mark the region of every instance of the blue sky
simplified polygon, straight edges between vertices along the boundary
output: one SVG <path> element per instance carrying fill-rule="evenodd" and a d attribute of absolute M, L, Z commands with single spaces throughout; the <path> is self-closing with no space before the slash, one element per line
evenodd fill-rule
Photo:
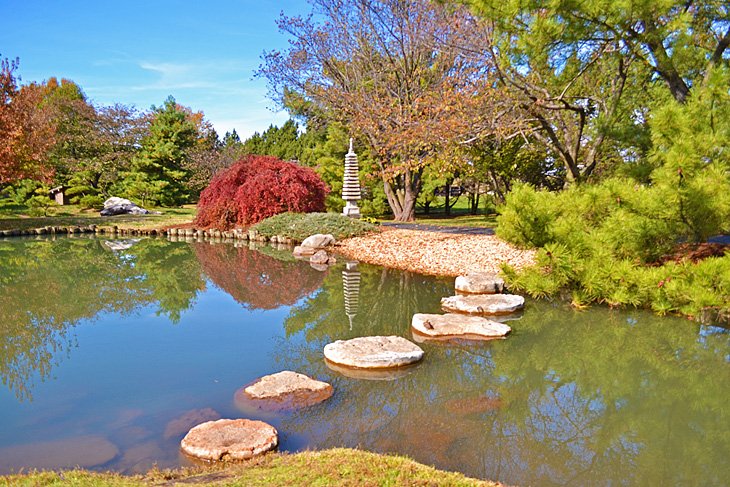
<path fill-rule="evenodd" d="M 264 130 L 272 123 L 281 125 L 288 117 L 284 112 L 273 113 L 274 103 L 266 97 L 266 85 L 263 79 L 252 79 L 263 51 L 286 48 L 287 38 L 277 30 L 276 22 L 282 9 L 287 15 L 308 14 L 309 6 L 305 0 L 211 0 L 86 1 L 78 0 L 39 1 L 31 0 L 0 0 L 0 55 L 10 58 L 19 57 L 21 82 L 40 81 L 53 76 L 70 79 L 79 84 L 94 103 L 105 105 L 121 102 L 146 110 L 152 105 L 161 105 L 168 95 L 173 95 L 180 104 L 205 113 L 220 135 L 235 128 L 242 138 Z"/>

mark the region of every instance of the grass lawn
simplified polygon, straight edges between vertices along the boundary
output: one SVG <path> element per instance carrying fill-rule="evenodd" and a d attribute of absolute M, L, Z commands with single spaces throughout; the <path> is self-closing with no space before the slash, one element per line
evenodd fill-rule
<path fill-rule="evenodd" d="M 251 486 L 418 486 L 429 485 L 494 487 L 500 484 L 468 478 L 461 474 L 441 471 L 421 464 L 401 456 L 381 455 L 358 450 L 336 448 L 322 451 L 307 451 L 295 454 L 269 454 L 257 459 L 239 464 L 219 465 L 196 469 L 185 469 L 169 471 L 152 470 L 147 475 L 127 476 L 111 473 L 94 473 L 81 470 L 62 472 L 46 472 L 0 477 L 0 484 L 37 486 L 52 485 L 96 486 L 132 486 L 182 483 L 202 485 Z"/>
<path fill-rule="evenodd" d="M 109 217 L 101 217 L 97 210 L 82 210 L 77 205 L 52 206 L 47 210 L 47 216 L 31 216 L 29 209 L 25 206 L 6 201 L 0 201 L 0 230 L 23 230 L 39 228 L 46 226 L 87 226 L 93 224 L 99 226 L 117 226 L 126 228 L 149 229 L 190 223 L 194 219 L 196 210 L 195 205 L 187 205 L 177 208 L 149 208 L 153 211 L 160 211 L 161 215 L 121 215 Z"/>
<path fill-rule="evenodd" d="M 466 197 L 462 195 L 451 209 L 450 215 L 446 215 L 444 209 L 444 198 L 437 198 L 427 215 L 422 210 L 417 209 L 415 223 L 419 224 L 430 225 L 473 227 L 481 227 L 492 228 L 496 226 L 496 213 L 491 212 L 486 215 L 484 208 L 480 207 L 477 215 L 472 215 L 468 206 L 468 201 Z M 391 221 L 392 218 L 388 219 L 386 218 L 379 221 Z"/>

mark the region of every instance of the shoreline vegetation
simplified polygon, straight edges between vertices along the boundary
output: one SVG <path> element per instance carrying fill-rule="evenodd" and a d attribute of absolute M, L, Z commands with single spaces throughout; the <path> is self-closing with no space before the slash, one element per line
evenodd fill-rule
<path fill-rule="evenodd" d="M 334 213 L 280 214 L 245 228 L 226 231 L 197 227 L 194 222 L 196 211 L 192 205 L 175 208 L 160 208 L 160 214 L 102 217 L 72 206 L 54 207 L 49 217 L 32 217 L 16 212 L 0 211 L 0 238 L 19 235 L 66 234 L 95 234 L 123 236 L 168 236 L 226 241 L 247 240 L 265 243 L 295 245 L 314 233 L 329 233 L 335 235 L 337 252 L 346 258 L 370 264 L 435 276 L 452 277 L 472 272 L 501 272 L 515 289 L 539 298 L 557 298 L 569 301 L 580 310 L 586 304 L 575 291 L 566 293 L 554 286 L 548 293 L 543 287 L 551 281 L 543 275 L 555 266 L 553 261 L 546 263 L 544 249 L 520 245 L 503 235 L 502 227 L 497 229 L 497 235 L 471 235 L 388 228 L 362 220 L 351 220 Z M 668 286 L 661 286 L 660 276 L 653 278 L 670 264 L 674 268 L 699 269 L 704 263 L 725 262 L 717 259 L 728 246 L 707 244 L 714 253 L 705 255 L 692 246 L 680 245 L 666 255 L 667 264 L 660 266 L 631 266 L 634 271 L 647 273 L 653 286 L 663 293 L 674 286 L 680 279 L 666 279 Z M 709 307 L 700 307 L 685 299 L 682 306 L 657 307 L 654 303 L 649 307 L 660 314 L 677 314 L 703 322 L 728 322 L 728 313 L 713 300 L 708 301 Z M 647 308 L 628 299 L 599 299 L 597 303 L 612 306 L 623 305 Z M 537 290 L 527 281 L 537 272 L 539 285 Z M 467 217 L 466 229 L 474 225 L 474 217 Z M 449 227 L 465 217 L 444 221 Z M 486 227 L 493 221 L 481 216 Z M 440 220 L 427 219 L 427 224 L 433 225 Z M 419 218 L 415 223 L 424 224 Z M 616 292 L 626 291 L 618 287 Z"/>
<path fill-rule="evenodd" d="M 50 485 L 98 486 L 128 487 L 146 485 L 173 485 L 177 484 L 263 486 L 277 485 L 298 486 L 323 485 L 357 486 L 362 485 L 381 485 L 404 486 L 429 485 L 498 487 L 503 484 L 470 478 L 455 472 L 447 472 L 421 464 L 403 456 L 380 454 L 354 449 L 335 448 L 319 451 L 305 451 L 293 454 L 283 453 L 270 453 L 245 462 L 211 464 L 206 466 L 168 470 L 153 469 L 145 474 L 126 475 L 110 472 L 93 472 L 85 470 L 51 471 L 21 473 L 0 477 L 0 484 L 37 486 Z"/>

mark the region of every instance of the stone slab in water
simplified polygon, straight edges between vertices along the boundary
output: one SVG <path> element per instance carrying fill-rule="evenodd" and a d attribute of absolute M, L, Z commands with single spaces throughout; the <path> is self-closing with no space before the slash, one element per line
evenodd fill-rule
<path fill-rule="evenodd" d="M 412 364 L 421 360 L 424 353 L 422 349 L 410 341 L 398 336 L 371 336 L 355 338 L 350 340 L 339 340 L 324 347 L 325 358 L 334 364 L 365 369 L 380 369 L 398 367 Z"/>
<path fill-rule="evenodd" d="M 502 293 L 504 289 L 504 280 L 494 273 L 484 272 L 476 272 L 456 277 L 455 284 L 456 291 L 469 294 L 489 294 Z"/>
<path fill-rule="evenodd" d="M 511 328 L 505 324 L 477 316 L 450 313 L 442 315 L 436 314 L 426 314 L 419 313 L 412 316 L 412 327 L 414 331 L 428 338 L 456 338 L 479 339 L 489 339 L 502 338 L 511 332 Z"/>
<path fill-rule="evenodd" d="M 522 296 L 507 294 L 492 294 L 490 295 L 459 295 L 442 298 L 441 305 L 443 310 L 449 312 L 479 315 L 493 315 L 514 313 L 524 308 L 524 299 Z"/>
<path fill-rule="evenodd" d="M 194 457 L 207 460 L 245 460 L 264 453 L 276 447 L 278 443 L 278 433 L 274 427 L 264 422 L 245 419 L 221 419 L 200 424 L 191 429 L 181 442 L 181 448 L 183 452 Z"/>
<path fill-rule="evenodd" d="M 0 449 L 0 470 L 7 471 L 12 470 L 16 471 L 22 468 L 51 469 L 70 468 L 74 467 L 89 468 L 105 464 L 120 454 L 118 448 L 107 439 L 99 436 L 83 436 L 72 438 L 14 446 Z"/>
<path fill-rule="evenodd" d="M 278 373 L 262 377 L 251 384 L 239 390 L 236 394 L 236 404 L 250 404 L 260 409 L 270 410 L 274 411 L 295 409 L 312 405 L 325 401 L 334 393 L 331 385 L 325 382 L 319 381 L 302 374 L 291 371 L 283 371 Z"/>

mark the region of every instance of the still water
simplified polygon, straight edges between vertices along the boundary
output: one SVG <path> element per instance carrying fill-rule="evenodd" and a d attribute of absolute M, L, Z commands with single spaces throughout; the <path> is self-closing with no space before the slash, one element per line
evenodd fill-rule
<path fill-rule="evenodd" d="M 424 343 L 425 361 L 392 381 L 349 378 L 326 367 L 321 349 L 332 340 L 389 333 L 410 338 L 410 318 L 415 312 L 439 312 L 439 298 L 453 294 L 453 280 L 342 262 L 324 272 L 291 258 L 289 252 L 266 247 L 256 250 L 232 245 L 147 239 L 123 242 L 81 237 L 52 240 L 9 239 L 0 244 L 0 474 L 26 467 L 50 467 L 74 464 L 129 473 L 188 464 L 178 451 L 179 441 L 192 424 L 219 417 L 264 419 L 280 431 L 280 450 L 320 449 L 341 446 L 404 454 L 424 463 L 514 485 L 724 485 L 730 477 L 730 333 L 724 328 L 702 326 L 682 319 L 657 317 L 641 311 L 613 311 L 598 307 L 579 313 L 559 303 L 530 301 L 508 339 L 482 343 Z M 236 390 L 260 376 L 291 369 L 332 383 L 336 394 L 327 402 L 296 412 L 271 414 L 239 409 L 234 400 Z"/>

